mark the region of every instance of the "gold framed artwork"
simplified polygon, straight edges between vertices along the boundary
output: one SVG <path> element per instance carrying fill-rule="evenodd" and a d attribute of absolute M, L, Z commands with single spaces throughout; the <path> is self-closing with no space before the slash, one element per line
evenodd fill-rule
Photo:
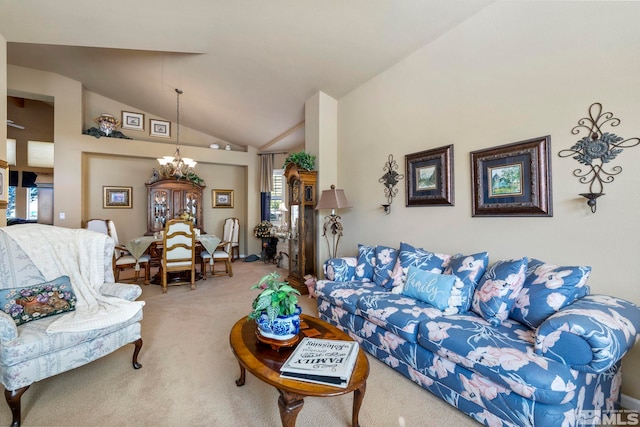
<path fill-rule="evenodd" d="M 8 205 L 8 183 L 9 179 L 8 168 L 8 162 L 0 160 L 0 209 L 6 209 Z"/>
<path fill-rule="evenodd" d="M 129 129 L 133 130 L 144 131 L 144 123 L 145 121 L 144 114 L 124 111 L 122 111 L 122 116 L 121 125 L 122 129 Z"/>
<path fill-rule="evenodd" d="M 162 137 L 166 138 L 170 138 L 171 134 L 170 130 L 171 128 L 171 122 L 167 121 L 154 119 L 150 119 L 150 136 Z"/>
<path fill-rule="evenodd" d="M 103 208 L 132 208 L 132 187 L 103 186 Z"/>
<path fill-rule="evenodd" d="M 234 190 L 225 190 L 214 189 L 212 192 L 212 208 L 234 208 Z"/>

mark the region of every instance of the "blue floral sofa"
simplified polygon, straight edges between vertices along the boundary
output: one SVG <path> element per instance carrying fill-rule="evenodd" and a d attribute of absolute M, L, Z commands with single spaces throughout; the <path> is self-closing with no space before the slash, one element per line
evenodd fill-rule
<path fill-rule="evenodd" d="M 500 260 L 490 266 L 487 252 L 452 256 L 434 253 L 402 242 L 399 248 L 359 245 L 358 256 L 330 259 L 324 265 L 325 279 L 317 282 L 316 291 L 319 316 L 350 334 L 367 352 L 481 423 L 491 426 L 565 426 L 598 424 L 603 416 L 618 408 L 621 383 L 621 358 L 639 340 L 640 308 L 634 304 L 615 297 L 590 294 L 587 282 L 591 269 L 583 266 L 557 266 L 533 259 Z"/>
<path fill-rule="evenodd" d="M 130 343 L 134 344 L 132 363 L 135 369 L 139 369 L 138 356 L 142 346 L 141 327 L 143 301 L 135 301 L 143 291 L 138 285 L 114 283 L 112 264 L 114 241 L 106 235 L 83 229 L 72 229 L 36 224 L 25 224 L 0 228 L 0 382 L 5 389 L 5 398 L 12 412 L 12 427 L 18 427 L 21 422 L 21 397 L 31 384 L 89 363 Z"/>

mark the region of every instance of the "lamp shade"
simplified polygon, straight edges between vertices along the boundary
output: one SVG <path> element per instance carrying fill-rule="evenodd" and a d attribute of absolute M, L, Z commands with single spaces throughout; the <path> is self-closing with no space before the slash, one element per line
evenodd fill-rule
<path fill-rule="evenodd" d="M 315 208 L 316 210 L 325 209 L 333 209 L 350 208 L 351 206 L 342 189 L 336 189 L 334 185 L 331 185 L 331 190 L 324 190 L 321 195 L 320 199 Z"/>

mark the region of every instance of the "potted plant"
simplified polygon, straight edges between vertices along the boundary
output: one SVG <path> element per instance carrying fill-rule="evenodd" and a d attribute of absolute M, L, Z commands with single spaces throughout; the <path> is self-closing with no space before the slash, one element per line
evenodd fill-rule
<path fill-rule="evenodd" d="M 299 332 L 301 308 L 297 304 L 297 297 L 301 293 L 287 283 L 279 280 L 280 276 L 276 271 L 260 279 L 258 283 L 254 284 L 250 289 L 261 289 L 260 293 L 254 300 L 252 304 L 252 311 L 249 313 L 248 318 L 256 321 L 259 333 L 264 337 L 282 341 L 289 340 L 297 336 Z"/>
<path fill-rule="evenodd" d="M 285 160 L 283 167 L 284 170 L 290 162 L 294 164 L 299 167 L 298 168 L 310 171 L 314 169 L 315 165 L 316 156 L 307 153 L 303 151 L 299 152 L 291 153 Z"/>

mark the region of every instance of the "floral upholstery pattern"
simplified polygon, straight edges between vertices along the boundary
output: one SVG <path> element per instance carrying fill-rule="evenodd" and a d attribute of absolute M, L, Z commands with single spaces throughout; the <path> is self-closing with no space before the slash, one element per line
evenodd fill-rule
<path fill-rule="evenodd" d="M 89 363 L 141 338 L 141 329 L 140 320 L 144 317 L 141 309 L 135 316 L 127 321 L 110 327 L 84 332 L 70 332 L 46 333 L 48 326 L 64 314 L 53 315 L 25 323 L 18 326 L 10 316 L 0 310 L 0 381 L 6 390 L 13 391 L 44 379 Z M 45 282 L 45 278 L 22 249 L 6 234 L 0 231 L 0 291 L 5 291 L 12 288 L 33 286 Z M 113 252 L 113 239 L 107 239 L 104 251 L 104 270 L 106 283 L 101 285 L 100 290 L 103 294 L 127 299 L 132 301 L 141 295 L 141 288 L 135 285 L 112 283 L 114 278 L 111 263 Z"/>
<path fill-rule="evenodd" d="M 463 284 L 461 291 L 461 299 L 460 312 L 467 311 L 471 306 L 473 296 L 478 283 L 487 269 L 489 256 L 487 252 L 481 252 L 470 255 L 463 255 L 459 254 L 455 255 L 450 259 L 449 264 L 445 269 L 444 274 L 452 274 L 459 278 Z"/>
<path fill-rule="evenodd" d="M 583 266 L 569 267 L 552 265 L 533 259 L 528 262 L 527 273 L 524 284 L 510 312 L 509 317 L 534 329 L 538 327 L 544 320 L 557 311 L 589 293 L 589 288 L 586 283 L 591 271 L 591 267 Z"/>
<path fill-rule="evenodd" d="M 640 307 L 618 298 L 598 295 L 587 295 L 560 309 L 541 323 L 537 331 L 528 325 L 507 317 L 498 325 L 494 325 L 476 313 L 468 310 L 452 315 L 446 315 L 435 307 L 404 295 L 392 293 L 375 284 L 352 281 L 343 283 L 325 281 L 317 301 L 320 318 L 335 325 L 349 334 L 369 353 L 424 388 L 483 424 L 490 426 L 559 426 L 593 425 L 599 415 L 618 409 L 621 384 L 620 358 L 640 339 Z"/>
<path fill-rule="evenodd" d="M 376 264 L 376 250 L 375 246 L 371 246 L 359 244 L 358 247 L 358 253 L 356 271 L 356 280 L 365 282 L 373 280 L 375 264 Z"/>
<path fill-rule="evenodd" d="M 327 280 L 334 281 L 344 282 L 356 280 L 356 275 L 357 258 L 353 257 L 345 257 L 343 258 L 338 258 L 330 259 L 324 264 L 323 271 L 324 275 Z"/>
<path fill-rule="evenodd" d="M 392 274 L 397 261 L 398 253 L 396 249 L 390 247 L 377 245 L 376 250 L 376 257 L 373 280 L 378 285 L 390 289 L 393 287 Z"/>
<path fill-rule="evenodd" d="M 405 283 L 409 267 L 413 266 L 433 273 L 442 273 L 450 258 L 450 255 L 438 254 L 431 252 L 421 248 L 417 248 L 405 242 L 401 242 L 397 261 L 392 274 L 394 292 L 398 293 L 402 293 L 402 288 Z"/>
<path fill-rule="evenodd" d="M 472 306 L 473 311 L 479 314 L 493 325 L 497 326 L 507 319 L 509 312 L 521 290 L 524 283 L 525 275 L 528 259 L 526 257 L 516 260 L 502 260 L 497 262 L 487 269 L 480 282 L 473 297 Z"/>

